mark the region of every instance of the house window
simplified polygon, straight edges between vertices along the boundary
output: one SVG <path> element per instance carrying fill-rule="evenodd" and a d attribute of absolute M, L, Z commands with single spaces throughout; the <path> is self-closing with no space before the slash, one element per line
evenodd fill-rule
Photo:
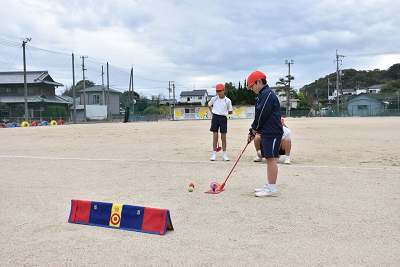
<path fill-rule="evenodd" d="M 187 97 L 187 102 L 190 102 L 190 97 Z"/>
<path fill-rule="evenodd" d="M 93 104 L 99 104 L 100 102 L 100 95 L 93 95 Z"/>
<path fill-rule="evenodd" d="M 357 108 L 358 106 L 358 111 L 368 110 L 367 109 L 367 105 L 358 105 Z"/>
<path fill-rule="evenodd" d="M 202 96 L 199 96 L 198 99 L 201 100 L 202 100 Z"/>
<path fill-rule="evenodd" d="M 6 88 L 5 91 L 6 89 L 6 93 L 11 93 L 11 88 Z"/>
<path fill-rule="evenodd" d="M 195 109 L 191 108 L 193 109 L 185 109 L 185 112 L 186 114 L 190 113 L 195 114 L 196 113 Z"/>

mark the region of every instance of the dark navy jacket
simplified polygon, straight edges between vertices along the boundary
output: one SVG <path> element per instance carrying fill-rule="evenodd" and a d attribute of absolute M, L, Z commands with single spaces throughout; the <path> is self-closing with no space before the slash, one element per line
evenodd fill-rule
<path fill-rule="evenodd" d="M 267 83 L 260 91 L 256 100 L 255 109 L 255 117 L 253 122 L 251 128 L 257 131 L 264 136 L 282 138 L 283 130 L 281 120 L 281 110 L 279 101 L 275 93 L 270 88 Z"/>

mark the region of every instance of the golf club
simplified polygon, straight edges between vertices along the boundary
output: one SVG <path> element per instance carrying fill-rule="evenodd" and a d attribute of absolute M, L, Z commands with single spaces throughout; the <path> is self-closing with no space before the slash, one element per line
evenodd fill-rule
<path fill-rule="evenodd" d="M 248 141 L 242 152 L 238 158 L 232 169 L 226 179 L 222 185 L 218 186 L 219 184 L 215 182 L 211 183 L 211 185 L 209 185 L 213 188 L 209 190 L 204 193 L 212 193 L 217 194 L 225 189 L 224 188 L 224 187 L 226 183 L 234 169 L 241 157 L 246 149 L 248 145 L 252 140 L 251 138 L 250 141 Z M 252 137 L 254 137 L 254 133 L 253 135 L 252 130 L 251 128 L 250 130 Z"/>

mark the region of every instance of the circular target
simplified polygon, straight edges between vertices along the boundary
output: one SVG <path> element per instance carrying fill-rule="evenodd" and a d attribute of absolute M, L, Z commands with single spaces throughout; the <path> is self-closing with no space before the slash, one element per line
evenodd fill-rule
<path fill-rule="evenodd" d="M 117 213 L 115 213 L 111 215 L 111 224 L 116 225 L 118 225 L 120 222 L 121 218 L 119 214 Z"/>

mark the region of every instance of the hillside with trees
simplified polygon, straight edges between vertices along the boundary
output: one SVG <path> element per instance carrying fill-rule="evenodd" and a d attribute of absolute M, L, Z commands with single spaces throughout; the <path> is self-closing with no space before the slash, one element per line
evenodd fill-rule
<path fill-rule="evenodd" d="M 341 84 L 343 89 L 351 89 L 355 90 L 360 89 L 364 89 L 377 84 L 384 84 L 380 93 L 385 93 L 392 94 L 397 92 L 400 88 L 400 63 L 397 63 L 388 68 L 388 70 L 381 70 L 377 69 L 371 70 L 362 70 L 358 71 L 354 69 L 343 69 L 341 77 Z M 299 90 L 307 94 L 312 94 L 316 98 L 323 100 L 328 98 L 328 86 L 329 88 L 329 96 L 336 88 L 336 84 L 337 76 L 335 72 L 317 80 L 310 84 L 304 86 Z"/>
<path fill-rule="evenodd" d="M 343 89 L 353 89 L 354 91 L 358 89 L 364 89 L 377 84 L 383 84 L 380 93 L 391 94 L 396 95 L 400 89 L 400 63 L 396 63 L 386 70 L 373 69 L 375 70 L 365 70 L 345 69 L 341 71 L 340 80 L 340 84 Z M 277 90 L 277 93 L 285 95 L 290 93 L 291 97 L 300 100 L 297 110 L 306 110 L 311 108 L 315 104 L 316 100 L 323 104 L 328 102 L 328 89 L 331 96 L 336 87 L 336 83 L 337 77 L 336 72 L 327 75 L 309 84 L 304 85 L 298 92 L 294 91 L 292 87 L 289 88 L 289 82 L 295 79 L 293 76 L 281 78 L 274 84 L 281 88 Z M 233 105 L 254 105 L 257 95 L 252 91 L 247 89 L 247 81 L 244 79 L 243 86 L 240 80 L 237 87 L 230 82 L 225 84 L 226 96 L 231 99 Z M 137 94 L 135 91 L 133 97 L 136 102 L 147 102 L 147 98 L 142 94 Z M 120 96 L 120 106 L 124 106 L 129 97 L 127 90 Z M 72 86 L 66 88 L 62 95 L 67 95 L 72 97 Z M 83 89 L 83 80 L 76 83 L 76 91 Z M 92 82 L 85 79 L 85 87 L 87 88 L 96 85 Z M 158 96 L 152 96 L 152 100 L 160 100 L 164 97 Z M 275 85 L 270 84 L 271 87 Z"/>

